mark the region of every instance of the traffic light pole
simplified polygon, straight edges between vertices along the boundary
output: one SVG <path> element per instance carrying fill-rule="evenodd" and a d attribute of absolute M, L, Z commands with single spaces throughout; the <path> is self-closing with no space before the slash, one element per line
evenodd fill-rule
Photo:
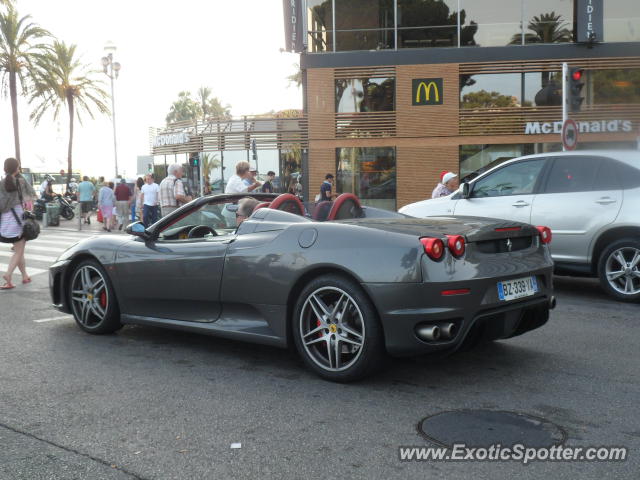
<path fill-rule="evenodd" d="M 562 121 L 564 125 L 568 118 L 569 92 L 569 70 L 567 62 L 563 62 L 562 65 Z M 563 145 L 563 151 L 566 151 L 564 144 Z"/>

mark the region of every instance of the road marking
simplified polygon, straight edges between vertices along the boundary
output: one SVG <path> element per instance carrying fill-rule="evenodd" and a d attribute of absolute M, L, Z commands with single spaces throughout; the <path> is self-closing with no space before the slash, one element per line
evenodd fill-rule
<path fill-rule="evenodd" d="M 47 252 L 51 253 L 56 252 L 54 253 L 59 253 L 63 252 L 67 250 L 67 248 L 60 248 L 45 246 L 32 245 L 32 241 L 27 242 L 26 251 L 26 255 L 28 258 L 28 255 L 31 250 L 35 250 Z M 5 250 L 10 252 L 9 246 Z M 0 245 L 0 250 L 3 250 L 2 245 Z"/>
<path fill-rule="evenodd" d="M 35 323 L 42 323 L 54 321 L 57 321 L 65 319 L 73 319 L 73 316 L 69 315 L 64 315 L 66 316 L 61 316 L 48 318 L 44 319 L 34 320 Z"/>
<path fill-rule="evenodd" d="M 28 262 L 30 260 L 47 262 L 54 263 L 58 257 L 53 256 L 49 256 L 33 254 L 29 252 L 27 252 L 25 257 Z M 0 251 L 0 256 L 5 257 L 11 257 L 14 253 L 10 251 Z"/>
<path fill-rule="evenodd" d="M 31 276 L 39 275 L 48 271 L 47 269 L 41 269 L 27 266 L 27 273 Z M 6 272 L 8 268 L 8 264 L 6 264 L 0 263 L 0 271 L 4 271 Z M 15 272 L 18 272 L 18 269 L 16 268 Z"/>
<path fill-rule="evenodd" d="M 68 247 L 76 243 L 72 240 L 47 240 L 38 238 L 38 239 L 30 241 L 30 243 L 35 245 L 46 244 L 56 245 Z"/>

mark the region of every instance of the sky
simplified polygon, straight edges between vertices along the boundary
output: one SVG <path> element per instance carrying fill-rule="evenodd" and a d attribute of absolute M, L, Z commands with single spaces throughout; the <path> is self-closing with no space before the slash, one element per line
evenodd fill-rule
<path fill-rule="evenodd" d="M 183 0 L 179 2 L 162 0 L 16 0 L 19 15 L 31 14 L 33 20 L 67 43 L 76 43 L 84 63 L 94 65 L 108 92 L 110 88 L 100 62 L 108 41 L 117 46 L 114 59 L 123 65 L 115 84 L 116 115 L 119 170 L 132 177 L 136 172 L 136 156 L 149 154 L 149 127 L 161 127 L 172 103 L 182 89 L 194 92 L 201 86 L 209 86 L 224 105 L 228 103 L 234 116 L 264 113 L 273 110 L 302 107 L 302 92 L 295 86 L 290 86 L 286 77 L 296 71 L 293 64 L 299 62 L 299 55 L 279 52 L 284 45 L 282 0 Z M 66 168 L 68 133 L 68 118 L 63 111 L 57 121 L 47 116 L 37 128 L 28 119 L 31 110 L 24 98 L 20 98 L 21 163 L 35 171 L 58 171 Z M 112 123 L 110 117 L 102 116 L 95 119 L 85 116 L 82 124 L 75 127 L 73 156 L 75 165 L 83 174 L 111 176 L 115 173 Z M 4 96 L 0 98 L 0 157 L 14 156 L 10 100 Z"/>

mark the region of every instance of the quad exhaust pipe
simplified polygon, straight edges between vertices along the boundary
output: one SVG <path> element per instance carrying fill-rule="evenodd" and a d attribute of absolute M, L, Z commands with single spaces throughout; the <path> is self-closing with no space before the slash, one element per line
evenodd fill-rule
<path fill-rule="evenodd" d="M 556 297 L 552 295 L 549 301 L 549 309 L 555 309 L 556 305 Z"/>
<path fill-rule="evenodd" d="M 419 326 L 416 330 L 417 336 L 422 340 L 430 342 L 444 340 L 450 340 L 456 336 L 458 328 L 456 324 L 452 322 L 446 322 L 441 324 L 431 325 L 425 325 Z"/>

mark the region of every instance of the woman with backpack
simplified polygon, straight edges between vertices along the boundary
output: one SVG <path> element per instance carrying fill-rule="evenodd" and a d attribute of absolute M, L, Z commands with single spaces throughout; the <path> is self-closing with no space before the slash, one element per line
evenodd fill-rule
<path fill-rule="evenodd" d="M 4 163 L 5 178 L 0 181 L 0 241 L 4 243 L 12 243 L 14 247 L 14 252 L 10 260 L 6 273 L 2 276 L 5 283 L 0 286 L 0 290 L 16 288 L 12 281 L 12 276 L 16 266 L 22 274 L 22 283 L 26 284 L 32 282 L 26 270 L 25 251 L 26 240 L 23 235 L 24 214 L 24 197 L 33 197 L 35 193 L 32 187 L 19 173 L 19 162 L 14 158 L 7 158 Z"/>

